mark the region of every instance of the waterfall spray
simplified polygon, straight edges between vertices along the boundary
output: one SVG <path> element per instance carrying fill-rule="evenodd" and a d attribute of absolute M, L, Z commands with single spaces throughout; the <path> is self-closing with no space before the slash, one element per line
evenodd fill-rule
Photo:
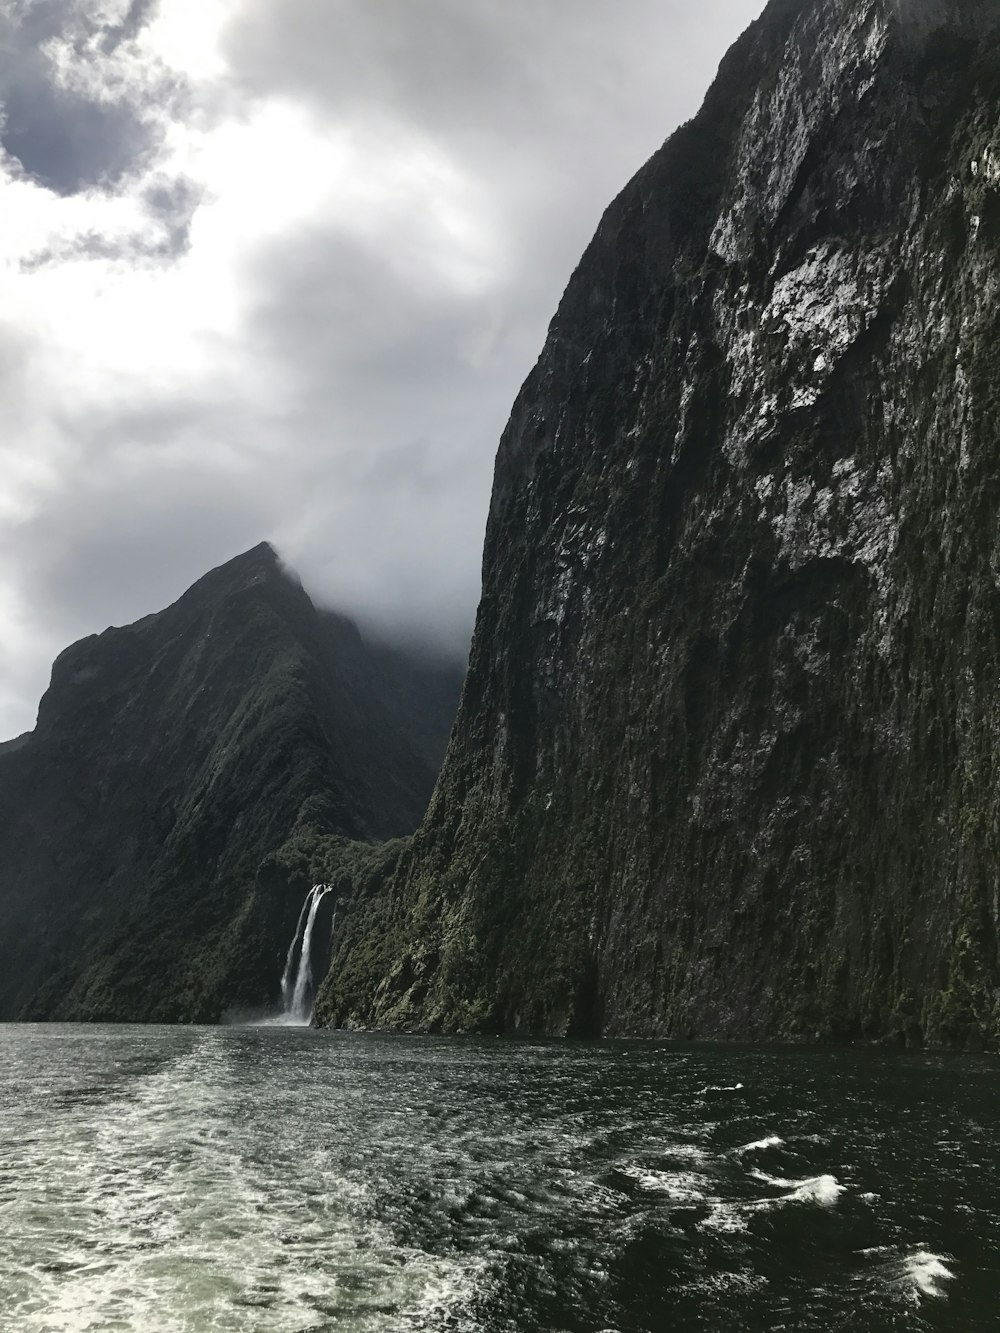
<path fill-rule="evenodd" d="M 287 1022 L 308 1025 L 312 1021 L 314 997 L 311 952 L 312 937 L 319 906 L 323 897 L 332 890 L 330 885 L 318 884 L 312 887 L 304 902 L 289 949 L 281 982 L 283 1016 Z M 298 962 L 297 971 L 294 966 L 297 957 Z"/>

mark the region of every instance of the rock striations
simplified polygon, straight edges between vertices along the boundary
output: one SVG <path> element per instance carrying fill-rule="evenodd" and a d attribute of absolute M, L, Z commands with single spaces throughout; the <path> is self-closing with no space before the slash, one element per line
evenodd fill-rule
<path fill-rule="evenodd" d="M 0 1017 L 214 1021 L 232 1006 L 261 1007 L 276 996 L 288 941 L 321 850 L 345 841 L 386 839 L 413 831 L 424 812 L 457 703 L 461 673 L 419 665 L 388 649 L 366 645 L 350 620 L 317 610 L 266 543 L 208 574 L 166 611 L 79 642 L 57 658 L 34 733 L 0 749 Z"/>
<path fill-rule="evenodd" d="M 719 1037 L 839 1037 L 993 1045 L 1000 1034 L 1000 11 L 998 0 L 774 0 L 728 55 L 699 115 L 669 140 L 609 208 L 565 295 L 500 444 L 484 559 L 484 590 L 459 720 L 431 808 L 412 845 L 363 885 L 319 1000 L 324 1022 L 414 1028 Z"/>

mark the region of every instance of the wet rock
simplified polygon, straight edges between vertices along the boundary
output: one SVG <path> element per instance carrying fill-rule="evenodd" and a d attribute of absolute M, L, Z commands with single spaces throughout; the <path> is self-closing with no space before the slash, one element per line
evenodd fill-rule
<path fill-rule="evenodd" d="M 610 207 L 571 281 L 500 444 L 484 559 L 484 592 L 457 729 L 427 818 L 403 859 L 374 886 L 344 936 L 319 1002 L 325 1021 L 402 1027 L 720 1037 L 861 1038 L 995 1045 L 998 1034 L 1000 666 L 1000 9 L 993 0 L 775 0 L 728 55 L 698 117 L 675 133 Z"/>

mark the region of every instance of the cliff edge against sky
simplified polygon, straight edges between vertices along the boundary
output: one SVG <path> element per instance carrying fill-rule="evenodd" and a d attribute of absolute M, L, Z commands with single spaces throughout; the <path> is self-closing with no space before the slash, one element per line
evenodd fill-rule
<path fill-rule="evenodd" d="M 400 863 L 368 886 L 345 921 L 318 1011 L 324 1022 L 414 1028 L 721 1037 L 823 1037 L 994 1044 L 999 1033 L 1000 675 L 1000 5 L 979 0 L 774 0 L 726 58 L 699 115 L 675 134 L 610 207 L 569 286 L 500 444 L 484 559 L 484 590 L 458 724 L 430 812 Z"/>

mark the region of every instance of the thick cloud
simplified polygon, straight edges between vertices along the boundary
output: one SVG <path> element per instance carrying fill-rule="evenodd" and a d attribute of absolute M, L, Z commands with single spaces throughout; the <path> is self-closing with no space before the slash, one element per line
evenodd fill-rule
<path fill-rule="evenodd" d="M 160 135 L 157 111 L 169 89 L 169 81 L 154 66 L 146 65 L 143 79 L 121 80 L 120 56 L 124 47 L 134 41 L 152 14 L 152 0 L 133 0 L 118 17 L 99 6 L 64 0 L 16 0 L 0 13 L 0 93 L 4 110 L 0 143 L 23 173 L 60 194 L 74 194 L 95 186 L 112 187 L 154 151 Z"/>
<path fill-rule="evenodd" d="M 51 656 L 73 638 L 157 609 L 209 567 L 269 536 L 317 596 L 386 630 L 462 651 L 479 591 L 479 561 L 495 447 L 518 385 L 530 368 L 567 279 L 611 197 L 679 121 L 693 113 L 725 48 L 760 8 L 762 0 L 621 0 L 301 0 L 279 6 L 271 0 L 23 0 L 6 8 L 0 48 L 0 98 L 6 107 L 7 197 L 0 304 L 0 735 L 29 727 Z"/>

